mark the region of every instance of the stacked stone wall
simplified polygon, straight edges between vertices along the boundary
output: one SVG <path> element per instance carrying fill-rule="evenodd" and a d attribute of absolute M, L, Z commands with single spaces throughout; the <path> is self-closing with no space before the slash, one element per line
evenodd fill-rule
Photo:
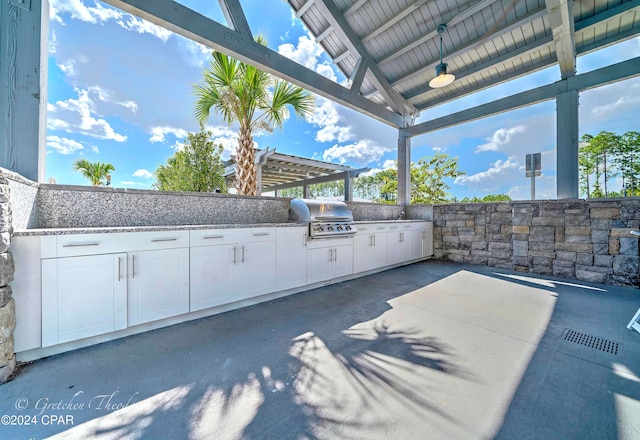
<path fill-rule="evenodd" d="M 11 209 L 9 201 L 9 184 L 6 178 L 0 176 L 0 384 L 8 381 L 11 377 L 15 369 L 16 364 L 14 350 L 14 342 L 13 333 L 16 325 L 15 306 L 12 296 L 11 288 L 8 284 L 13 280 L 14 270 L 14 264 L 12 255 L 9 251 L 10 242 L 12 230 L 11 215 Z"/>
<path fill-rule="evenodd" d="M 434 253 L 436 258 L 459 262 L 481 264 L 527 272 L 626 286 L 640 287 L 638 238 L 629 233 L 640 227 L 640 198 L 586 201 L 579 200 L 565 201 L 454 204 L 434 206 Z"/>

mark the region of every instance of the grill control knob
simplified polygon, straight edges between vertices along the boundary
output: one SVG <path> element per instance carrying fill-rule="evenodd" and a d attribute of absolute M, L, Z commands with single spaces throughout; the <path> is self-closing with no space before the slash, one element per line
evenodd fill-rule
<path fill-rule="evenodd" d="M 351 226 L 347 225 L 346 228 L 347 231 L 350 231 L 352 229 Z"/>
<path fill-rule="evenodd" d="M 337 229 L 338 231 L 342 231 L 343 229 L 343 227 L 342 226 L 338 226 Z"/>
<path fill-rule="evenodd" d="M 334 230 L 333 226 L 329 226 L 327 227 L 328 231 L 333 231 Z"/>

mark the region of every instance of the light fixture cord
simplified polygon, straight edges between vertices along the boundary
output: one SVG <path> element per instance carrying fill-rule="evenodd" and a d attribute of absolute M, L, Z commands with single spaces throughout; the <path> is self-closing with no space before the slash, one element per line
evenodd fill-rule
<path fill-rule="evenodd" d="M 444 63 L 443 62 L 443 55 L 442 57 L 443 51 L 443 42 L 442 33 L 440 36 L 440 64 Z"/>

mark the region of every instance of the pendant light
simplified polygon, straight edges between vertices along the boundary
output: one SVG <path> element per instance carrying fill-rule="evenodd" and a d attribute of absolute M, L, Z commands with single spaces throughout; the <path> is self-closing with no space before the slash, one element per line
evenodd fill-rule
<path fill-rule="evenodd" d="M 443 41 L 442 34 L 446 31 L 447 27 L 444 23 L 438 26 L 437 31 L 440 36 L 440 63 L 436 67 L 436 76 L 429 82 L 429 86 L 433 88 L 439 88 L 444 87 L 450 84 L 455 80 L 455 76 L 453 74 L 447 73 L 447 64 L 443 62 L 442 58 L 443 46 Z"/>

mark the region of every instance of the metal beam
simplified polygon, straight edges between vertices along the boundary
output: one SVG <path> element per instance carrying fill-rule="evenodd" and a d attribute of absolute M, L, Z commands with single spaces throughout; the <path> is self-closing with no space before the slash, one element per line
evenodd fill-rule
<path fill-rule="evenodd" d="M 351 95 L 350 90 L 291 60 L 268 48 L 251 41 L 247 41 L 241 33 L 234 31 L 219 23 L 192 10 L 173 0 L 156 0 L 152 2 L 141 0 L 103 0 L 104 2 L 176 33 L 187 38 L 229 55 L 322 96 L 395 127 L 401 127 L 404 119 L 400 114 L 390 111 L 383 106 L 368 100 L 358 95 Z"/>
<path fill-rule="evenodd" d="M 640 76 L 640 57 L 635 58 L 569 78 L 494 101 L 429 121 L 405 128 L 400 129 L 400 136 L 412 137 L 494 115 L 552 99 L 564 92 L 586 90 L 633 77 Z"/>
<path fill-rule="evenodd" d="M 417 109 L 392 88 L 387 79 L 375 63 L 372 57 L 364 46 L 360 38 L 355 32 L 333 0 L 321 0 L 318 6 L 323 5 L 324 12 L 326 12 L 326 19 L 335 27 L 337 32 L 343 35 L 350 50 L 359 55 L 367 64 L 372 75 L 372 80 L 380 94 L 383 96 L 387 104 L 397 113 L 404 114 L 407 109 L 409 113 L 415 113 Z"/>
<path fill-rule="evenodd" d="M 555 44 L 555 50 L 560 68 L 562 80 L 576 74 L 576 54 L 574 37 L 575 31 L 573 13 L 571 0 L 545 0 L 547 14 L 550 24 Z"/>
<path fill-rule="evenodd" d="M 401 130 L 399 134 L 398 142 L 397 165 L 398 178 L 397 195 L 397 201 L 399 205 L 406 205 L 410 204 L 411 198 L 410 166 L 411 164 L 411 137 L 407 135 Z"/>

